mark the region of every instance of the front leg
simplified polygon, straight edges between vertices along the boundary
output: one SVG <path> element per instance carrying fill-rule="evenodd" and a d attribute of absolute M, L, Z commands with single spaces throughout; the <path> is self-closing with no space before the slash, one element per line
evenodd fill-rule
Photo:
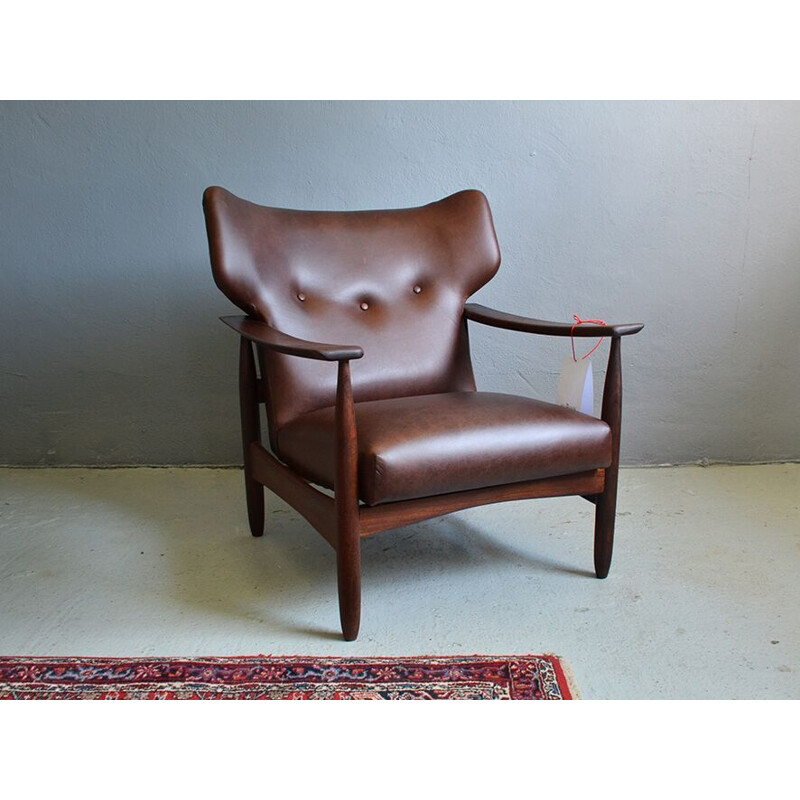
<path fill-rule="evenodd" d="M 336 404 L 336 468 L 334 486 L 337 523 L 337 538 L 336 543 L 339 604 L 342 629 L 345 641 L 356 640 L 360 626 L 361 594 L 360 529 L 357 478 L 357 436 L 349 366 L 349 361 L 339 361 Z"/>
<path fill-rule="evenodd" d="M 609 573 L 612 557 L 615 523 L 619 465 L 622 393 L 620 346 L 620 338 L 615 336 L 611 340 L 611 346 L 604 387 L 601 417 L 610 427 L 612 439 L 612 463 L 605 471 L 605 487 L 603 493 L 596 496 L 594 559 L 597 578 L 605 578 Z"/>

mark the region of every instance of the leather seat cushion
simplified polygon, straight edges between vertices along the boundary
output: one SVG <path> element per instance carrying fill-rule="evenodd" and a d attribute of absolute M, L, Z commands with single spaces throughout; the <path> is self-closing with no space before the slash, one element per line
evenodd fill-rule
<path fill-rule="evenodd" d="M 369 505 L 442 494 L 605 468 L 611 463 L 611 432 L 605 421 L 560 406 L 527 397 L 481 392 L 456 392 L 361 402 L 354 404 L 358 437 L 358 475 L 360 500 Z M 278 429 L 278 457 L 309 481 L 332 489 L 335 471 L 335 410 L 330 407 L 305 414 Z"/>

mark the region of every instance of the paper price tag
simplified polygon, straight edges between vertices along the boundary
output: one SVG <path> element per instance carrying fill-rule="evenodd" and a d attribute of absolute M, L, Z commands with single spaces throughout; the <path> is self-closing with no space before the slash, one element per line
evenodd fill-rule
<path fill-rule="evenodd" d="M 578 359 L 575 348 L 574 333 L 577 327 L 584 324 L 606 325 L 605 321 L 582 319 L 577 314 L 573 314 L 574 324 L 571 329 L 570 333 L 572 357 L 566 357 L 563 362 L 557 386 L 557 403 L 585 414 L 594 415 L 593 375 L 591 363 L 589 357 L 598 349 L 604 338 L 602 335 L 596 345 L 585 355 Z"/>
<path fill-rule="evenodd" d="M 587 357 L 576 361 L 568 355 L 563 361 L 557 387 L 557 404 L 562 405 L 589 415 L 593 415 L 594 411 L 593 376 L 591 362 Z"/>

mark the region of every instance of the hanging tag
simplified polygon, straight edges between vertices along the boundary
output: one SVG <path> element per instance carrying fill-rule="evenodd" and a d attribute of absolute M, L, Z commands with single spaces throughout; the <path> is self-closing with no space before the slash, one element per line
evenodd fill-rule
<path fill-rule="evenodd" d="M 594 410 L 592 363 L 588 358 L 575 361 L 571 356 L 567 356 L 563 361 L 557 387 L 557 403 L 585 414 L 592 415 Z"/>
<path fill-rule="evenodd" d="M 589 323 L 605 325 L 603 320 L 582 320 L 578 315 L 574 314 L 575 323 L 572 327 L 571 335 L 572 357 L 567 356 L 563 362 L 557 386 L 557 403 L 585 414 L 594 415 L 593 375 L 591 362 L 589 358 L 598 348 L 602 342 L 604 337 L 585 355 L 578 359 L 575 352 L 574 331 L 577 326 L 584 323 Z"/>

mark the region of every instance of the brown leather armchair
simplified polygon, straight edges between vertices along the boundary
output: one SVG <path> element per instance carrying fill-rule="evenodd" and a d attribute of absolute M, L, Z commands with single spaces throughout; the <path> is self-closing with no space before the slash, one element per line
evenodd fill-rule
<path fill-rule="evenodd" d="M 360 538 L 476 505 L 527 498 L 580 495 L 596 505 L 594 558 L 597 577 L 607 576 L 612 554 L 619 456 L 621 408 L 620 339 L 642 329 L 642 324 L 577 327 L 575 336 L 612 338 L 600 420 L 538 399 L 476 391 L 469 350 L 468 321 L 529 333 L 569 337 L 572 326 L 501 313 L 465 300 L 491 279 L 499 268 L 500 256 L 488 202 L 480 191 L 467 190 L 419 208 L 349 212 L 316 212 L 264 207 L 242 200 L 221 187 L 209 187 L 203 198 L 213 274 L 218 288 L 247 315 L 221 318 L 240 335 L 239 381 L 247 508 L 252 535 L 263 535 L 265 485 L 305 517 L 336 551 L 340 615 L 345 640 L 356 639 L 360 621 Z M 269 450 L 261 440 L 259 404 L 266 404 Z M 314 486 L 333 489 L 333 497 Z"/>

